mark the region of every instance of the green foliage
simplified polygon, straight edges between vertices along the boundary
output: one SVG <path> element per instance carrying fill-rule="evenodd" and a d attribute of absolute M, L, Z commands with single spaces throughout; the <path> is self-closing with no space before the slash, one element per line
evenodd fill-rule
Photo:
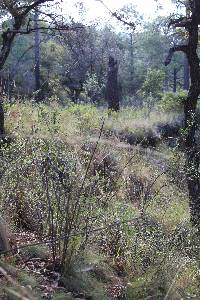
<path fill-rule="evenodd" d="M 151 295 L 153 295 L 154 298 L 158 300 L 162 300 L 167 291 L 166 287 L 164 290 L 162 281 L 163 279 L 163 275 L 159 278 L 156 276 L 159 274 L 154 274 L 156 273 L 149 271 L 151 272 L 148 272 L 143 276 L 137 278 L 131 283 L 127 286 L 127 289 L 125 293 L 125 298 L 128 300 L 138 300 L 145 299 Z M 161 286 L 159 288 L 159 284 L 160 282 Z"/>
<path fill-rule="evenodd" d="M 103 93 L 105 88 L 105 84 L 101 83 L 101 85 L 98 81 L 98 79 L 96 74 L 92 74 L 90 77 L 88 74 L 88 77 L 83 86 L 83 92 L 82 97 L 83 95 L 86 97 L 85 101 L 88 102 L 95 103 L 99 103 L 102 98 L 104 98 L 104 93 Z"/>
<path fill-rule="evenodd" d="M 181 112 L 183 111 L 184 101 L 186 100 L 187 96 L 187 91 L 181 90 L 179 92 L 175 93 L 170 92 L 163 94 L 162 98 L 161 99 L 157 105 L 158 109 L 164 112 Z"/>
<path fill-rule="evenodd" d="M 35 291 L 38 291 L 38 282 L 35 276 L 34 275 L 21 270 L 7 263 L 3 263 L 0 260 L 0 264 L 3 269 L 3 270 L 9 278 L 9 280 L 7 280 L 8 278 L 4 280 L 3 281 L 3 276 L 1 277 L 0 294 L 0 298 L 8 300 L 15 300 L 24 298 L 25 296 L 29 299 L 35 299 L 35 296 L 39 294 Z M 29 296 L 28 298 L 27 296 L 28 294 Z"/>
<path fill-rule="evenodd" d="M 153 133 L 157 123 L 166 120 L 167 124 L 174 114 L 151 113 L 146 118 L 146 111 L 125 110 L 106 118 L 104 131 L 109 130 L 113 132 L 112 136 L 104 134 L 94 154 L 95 144 L 93 137 L 97 138 L 102 116 L 107 114 L 91 105 L 72 105 L 65 110 L 52 102 L 51 107 L 46 105 L 33 106 L 25 104 L 7 106 L 7 113 L 12 121 L 9 128 L 18 134 L 10 145 L 1 148 L 1 157 L 0 172 L 2 173 L 0 199 L 1 209 L 10 216 L 10 223 L 36 231 L 41 238 L 56 239 L 50 243 L 50 251 L 36 247 L 29 247 L 21 252 L 22 257 L 45 257 L 44 252 L 49 253 L 53 259 L 59 257 L 62 274 L 62 282 L 68 290 L 83 294 L 94 299 L 108 299 L 107 291 L 114 290 L 120 275 L 128 285 L 120 290 L 120 298 L 124 294 L 130 299 L 143 300 L 150 296 L 156 299 L 164 299 L 169 288 L 173 283 L 173 292 L 181 291 L 182 298 L 195 295 L 197 284 L 197 255 L 198 241 L 194 239 L 195 233 L 189 223 L 189 212 L 186 192 L 175 182 L 176 170 L 180 168 L 180 162 L 172 151 L 163 147 L 157 151 L 150 149 L 145 151 L 138 147 L 132 147 L 124 142 L 120 143 L 116 133 L 122 132 L 136 135 L 142 139 L 149 131 Z M 184 265 L 175 282 L 173 280 L 176 276 L 180 265 Z M 164 174 L 160 167 L 168 169 Z M 85 252 L 90 257 L 86 260 L 84 256 Z M 63 295 L 55 294 L 58 299 Z M 92 133 L 92 139 L 87 137 Z M 34 123 L 34 130 L 30 129 Z"/>
<path fill-rule="evenodd" d="M 155 101 L 161 97 L 161 95 L 163 87 L 163 81 L 165 77 L 165 73 L 161 70 L 153 69 L 148 69 L 147 72 L 145 80 L 141 89 L 142 96 L 145 98 L 147 97 L 151 97 Z M 152 106 L 152 100 L 146 100 L 146 102 L 151 103 L 148 105 Z"/>
<path fill-rule="evenodd" d="M 21 271 L 18 275 L 18 279 L 21 285 L 26 286 L 31 286 L 32 289 L 35 289 L 38 285 L 38 283 L 35 277 L 28 275 L 24 270 L 22 273 Z"/>
<path fill-rule="evenodd" d="M 82 24 L 80 28 L 74 32 L 69 32 L 58 40 L 56 36 L 52 36 L 48 31 L 40 33 L 42 42 L 40 46 L 41 50 L 41 80 L 43 96 L 48 97 L 56 94 L 62 104 L 66 104 L 65 100 L 67 96 L 73 100 L 75 91 L 82 92 L 82 96 L 77 97 L 85 102 L 93 102 L 98 103 L 103 99 L 108 63 L 108 57 L 111 49 L 116 59 L 121 62 L 119 72 L 119 79 L 122 95 L 127 104 L 128 97 L 136 96 L 141 89 L 145 99 L 151 95 L 154 100 L 159 96 L 160 91 L 157 85 L 159 75 L 156 71 L 160 70 L 163 58 L 166 54 L 166 50 L 169 48 L 173 37 L 164 34 L 166 19 L 160 18 L 150 23 L 139 32 L 131 32 L 131 35 L 116 33 L 110 25 L 100 29 L 95 26 L 87 26 Z M 10 73 L 10 91 L 7 87 L 7 93 L 17 96 L 21 94 L 29 95 L 34 92 L 34 49 L 33 34 L 28 35 L 19 35 L 16 39 L 9 57 L 2 73 L 4 78 L 8 79 Z M 180 54 L 174 55 L 174 62 L 163 71 L 170 84 L 172 80 L 173 69 L 174 65 L 181 72 L 182 59 Z M 134 6 L 127 6 L 120 11 L 129 18 L 134 17 L 135 22 L 141 23 L 142 19 L 135 10 Z M 128 103 L 141 104 L 137 97 Z M 147 78 L 147 67 L 151 72 L 151 79 Z M 182 85 L 181 79 L 177 84 Z M 137 47 L 133 46 L 137 43 Z"/>
<path fill-rule="evenodd" d="M 86 131 L 97 128 L 100 128 L 101 122 L 101 116 L 98 111 L 97 108 L 93 105 L 76 104 L 71 106 L 66 110 L 69 112 L 73 114 L 77 117 L 79 125 L 80 130 L 82 131 Z"/>

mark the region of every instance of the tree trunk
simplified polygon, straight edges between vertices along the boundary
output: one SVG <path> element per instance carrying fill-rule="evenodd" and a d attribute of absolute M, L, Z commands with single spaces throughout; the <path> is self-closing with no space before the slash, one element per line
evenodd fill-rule
<path fill-rule="evenodd" d="M 186 101 L 184 102 L 185 128 L 183 137 L 184 139 L 184 148 L 186 160 L 185 165 L 185 173 L 187 182 L 189 197 L 189 201 L 191 216 L 191 223 L 200 230 L 200 174 L 199 170 L 200 162 L 200 150 L 196 142 L 196 131 L 200 124 L 196 115 L 197 103 L 200 92 L 200 63 L 197 51 L 199 36 L 200 12 L 200 0 L 194 0 L 189 3 L 190 7 L 190 13 L 183 19 L 178 19 L 173 21 L 174 27 L 184 27 L 188 36 L 188 43 L 183 45 L 178 45 L 171 48 L 164 65 L 167 65 L 171 62 L 174 52 L 181 51 L 185 54 L 188 62 L 184 65 L 189 65 L 190 85 L 188 95 Z M 189 80 L 187 82 L 188 85 Z"/>
<path fill-rule="evenodd" d="M 35 98 L 36 102 L 40 102 L 42 99 L 41 84 L 40 67 L 40 33 L 38 28 L 39 14 L 37 10 L 35 11 L 34 20 L 34 26 L 36 30 L 35 31 L 35 91 L 36 93 Z"/>
<path fill-rule="evenodd" d="M 118 77 L 118 63 L 111 55 L 109 58 L 109 62 L 108 66 L 109 66 L 107 79 L 106 94 L 106 99 L 108 102 L 108 109 L 116 112 L 120 110 L 119 97 Z"/>
<path fill-rule="evenodd" d="M 178 69 L 174 68 L 173 73 L 173 92 L 176 93 L 177 91 L 177 70 Z"/>
<path fill-rule="evenodd" d="M 183 89 L 185 90 L 189 90 L 190 80 L 189 67 L 188 58 L 187 60 L 187 55 L 184 53 L 183 63 L 184 67 L 184 72 L 183 76 L 184 74 L 183 78 L 184 80 L 183 85 Z"/>
<path fill-rule="evenodd" d="M 187 52 L 187 57 L 190 68 L 190 72 L 191 84 L 189 90 L 188 96 L 184 106 L 185 120 L 185 133 L 186 131 L 185 139 L 186 161 L 186 175 L 190 200 L 191 220 L 193 224 L 198 227 L 200 226 L 200 180 L 199 175 L 200 153 L 197 145 L 195 136 L 196 130 L 199 124 L 196 115 L 196 111 L 198 98 L 200 94 L 200 71 L 199 60 L 197 52 L 197 44 L 194 43 L 194 39 L 198 42 L 198 25 L 194 25 L 189 31 L 190 43 Z"/>
<path fill-rule="evenodd" d="M 4 122 L 4 111 L 3 106 L 3 102 L 0 98 L 0 141 L 2 141 L 4 137 L 5 133 Z"/>
<path fill-rule="evenodd" d="M 10 250 L 9 239 L 9 235 L 6 223 L 0 215 L 0 253 L 6 252 Z"/>
<path fill-rule="evenodd" d="M 134 92 L 134 88 L 133 84 L 134 80 L 134 50 L 133 45 L 134 47 L 133 38 L 133 33 L 130 33 L 130 68 L 131 66 L 130 75 L 130 79 L 131 85 L 130 92 L 132 93 Z"/>

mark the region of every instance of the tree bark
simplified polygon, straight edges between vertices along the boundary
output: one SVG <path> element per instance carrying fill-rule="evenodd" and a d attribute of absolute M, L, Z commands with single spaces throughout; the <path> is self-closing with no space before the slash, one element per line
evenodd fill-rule
<path fill-rule="evenodd" d="M 5 133 L 4 120 L 4 111 L 3 106 L 3 102 L 0 98 L 0 141 L 2 141 L 4 137 Z"/>
<path fill-rule="evenodd" d="M 177 70 L 178 69 L 174 68 L 173 73 L 173 92 L 176 93 L 177 91 Z"/>
<path fill-rule="evenodd" d="M 189 89 L 190 82 L 188 81 L 190 81 L 189 66 L 188 60 L 186 54 L 184 53 L 183 61 L 184 69 L 183 74 L 184 72 L 183 77 L 184 80 L 183 85 L 183 89 L 188 91 Z"/>
<path fill-rule="evenodd" d="M 185 135 L 186 165 L 186 175 L 188 186 L 189 196 L 190 200 L 191 218 L 192 223 L 196 226 L 200 227 L 200 177 L 199 170 L 200 156 L 198 147 L 196 143 L 196 137 L 195 139 L 196 130 L 199 124 L 196 115 L 196 111 L 198 98 L 200 94 L 200 69 L 199 60 L 197 52 L 198 38 L 198 23 L 192 26 L 189 30 L 189 40 L 188 49 L 186 53 L 190 69 L 190 73 L 191 83 L 189 90 L 188 96 L 185 102 L 184 108 L 186 136 Z"/>
<path fill-rule="evenodd" d="M 188 41 L 187 45 L 176 46 L 170 49 L 168 56 L 164 65 L 168 65 L 171 61 L 174 51 L 183 51 L 186 55 L 188 61 L 190 73 L 190 79 L 191 81 L 187 98 L 184 104 L 185 125 L 184 136 L 183 134 L 184 142 L 184 148 L 186 160 L 185 165 L 185 173 L 187 182 L 189 197 L 189 201 L 191 216 L 191 221 L 194 226 L 200 229 L 200 174 L 199 170 L 200 160 L 200 150 L 197 144 L 196 139 L 196 131 L 199 126 L 199 121 L 196 115 L 197 104 L 198 98 L 200 94 L 200 67 L 199 58 L 197 53 L 198 39 L 199 29 L 198 31 L 198 26 L 200 23 L 200 0 L 192 0 L 191 3 L 191 15 L 188 20 L 183 19 L 185 23 L 181 24 L 180 19 L 172 23 L 177 27 L 185 27 L 188 34 Z"/>
<path fill-rule="evenodd" d="M 134 92 L 134 88 L 133 84 L 134 80 L 134 48 L 133 37 L 133 33 L 130 33 L 130 69 L 131 67 L 130 72 L 130 77 L 131 87 L 130 92 L 132 93 Z"/>
<path fill-rule="evenodd" d="M 36 9 L 34 17 L 35 36 L 35 91 L 36 93 L 35 98 L 36 102 L 40 102 L 42 99 L 41 83 L 40 68 L 40 32 L 38 27 L 39 15 L 38 11 Z"/>
<path fill-rule="evenodd" d="M 120 110 L 120 106 L 119 102 L 120 102 L 118 82 L 118 62 L 111 56 L 109 57 L 108 70 L 107 82 L 106 91 L 106 99 L 108 102 L 108 109 L 114 111 L 118 112 Z"/>

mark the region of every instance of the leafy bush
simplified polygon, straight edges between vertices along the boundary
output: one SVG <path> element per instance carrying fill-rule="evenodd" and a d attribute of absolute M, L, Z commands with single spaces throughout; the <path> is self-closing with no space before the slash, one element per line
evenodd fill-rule
<path fill-rule="evenodd" d="M 164 112 L 169 112 L 173 111 L 174 112 L 178 112 L 182 111 L 184 102 L 186 99 L 187 95 L 187 91 L 182 90 L 176 93 L 170 92 L 163 94 L 162 98 L 158 104 L 158 109 Z"/>
<path fill-rule="evenodd" d="M 34 121 L 34 134 L 17 137 L 8 147 L 1 148 L 0 165 L 1 180 L 0 207 L 2 211 L 9 214 L 11 222 L 37 232 L 41 238 L 45 238 L 52 241 L 50 246 L 55 259 L 60 257 L 63 270 L 62 284 L 72 292 L 76 289 L 92 299 L 107 299 L 106 290 L 115 290 L 118 277 L 114 279 L 113 286 L 104 280 L 108 272 L 99 268 L 90 268 L 97 265 L 95 257 L 84 263 L 83 267 L 73 269 L 75 263 L 83 261 L 83 253 L 89 250 L 106 259 L 116 276 L 125 276 L 123 282 L 129 282 L 125 299 L 164 299 L 171 285 L 182 294 L 182 298 L 187 298 L 189 292 L 193 297 L 196 293 L 197 281 L 196 252 L 199 246 L 194 240 L 192 231 L 188 222 L 189 214 L 186 194 L 176 186 L 171 177 L 168 170 L 174 154 L 168 149 L 169 153 L 141 149 L 140 147 L 130 147 L 124 143 L 119 143 L 118 139 L 104 138 L 93 155 L 96 144 L 87 141 L 87 132 L 99 128 L 102 112 L 91 105 L 74 105 L 65 110 L 49 109 L 45 106 L 27 108 L 22 110 L 13 106 L 10 115 L 19 133 L 26 131 L 29 123 Z M 143 114 L 129 109 L 110 116 L 107 122 L 107 128 L 115 130 L 118 134 L 123 133 L 123 139 L 133 143 L 144 140 L 149 142 L 153 141 L 155 123 L 167 116 L 167 121 L 170 114 L 151 113 L 148 120 Z M 61 130 L 67 135 L 73 119 L 76 128 L 77 124 L 82 132 L 77 143 L 75 134 L 71 135 L 73 143 L 66 142 L 62 137 Z M 43 249 L 34 247 L 20 253 L 30 257 L 43 256 Z M 179 272 L 175 283 L 177 272 L 186 261 L 183 272 Z M 173 168 L 181 167 L 179 162 Z M 66 126 L 63 130 L 63 122 Z M 45 134 L 49 129 L 49 135 Z"/>
<path fill-rule="evenodd" d="M 86 81 L 83 85 L 83 92 L 86 98 L 85 100 L 88 102 L 95 103 L 100 101 L 103 97 L 105 86 L 102 82 L 102 84 L 98 82 L 98 79 L 96 75 L 94 74 L 89 76 L 88 77 Z"/>
<path fill-rule="evenodd" d="M 142 96 L 145 98 L 151 97 L 151 98 L 155 99 L 155 100 L 160 98 L 162 92 L 163 82 L 165 75 L 163 71 L 161 70 L 152 69 L 148 69 L 147 72 L 147 74 L 145 80 L 141 89 Z"/>
<path fill-rule="evenodd" d="M 92 105 L 74 104 L 76 105 L 73 105 L 68 108 L 68 112 L 72 113 L 73 114 L 77 117 L 79 124 L 80 131 L 84 132 L 85 131 L 97 128 L 101 127 L 100 126 L 100 115 L 96 107 Z"/>

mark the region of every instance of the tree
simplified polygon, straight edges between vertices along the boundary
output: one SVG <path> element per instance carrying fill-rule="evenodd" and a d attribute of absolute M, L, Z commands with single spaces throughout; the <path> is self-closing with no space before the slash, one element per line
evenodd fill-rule
<path fill-rule="evenodd" d="M 184 75 L 183 73 L 184 77 L 183 75 L 184 79 L 183 86 L 184 90 L 187 90 L 188 92 L 189 88 L 189 79 L 190 81 L 189 76 L 190 78 L 189 71 L 189 66 L 187 57 L 184 52 L 183 64 L 184 66 Z"/>
<path fill-rule="evenodd" d="M 11 50 L 12 45 L 16 36 L 22 34 L 27 34 L 35 30 L 34 26 L 31 26 L 31 19 L 27 20 L 30 13 L 41 5 L 52 3 L 55 3 L 55 0 L 38 0 L 30 1 L 26 0 L 22 1 L 8 0 L 2 0 L 0 4 L 0 16 L 6 16 L 12 20 L 11 28 L 8 28 L 2 32 L 2 45 L 0 51 L 0 69 L 1 71 L 8 57 Z M 0 136 L 4 135 L 5 131 L 4 126 L 4 116 L 2 100 L 1 98 L 0 105 Z"/>
<path fill-rule="evenodd" d="M 97 60 L 96 53 L 95 40 L 95 36 L 96 32 L 92 28 L 85 26 L 82 24 L 76 24 L 80 27 L 78 30 L 71 32 L 64 32 L 61 37 L 61 43 L 65 48 L 66 56 L 65 60 L 66 70 L 64 76 L 64 82 L 70 90 L 71 98 L 75 103 L 77 102 L 81 92 L 83 89 L 83 85 L 87 78 L 87 74 L 93 75 L 95 68 L 95 61 Z"/>
<path fill-rule="evenodd" d="M 35 72 L 35 89 L 36 95 L 35 99 L 38 103 L 42 98 L 41 89 L 40 63 L 40 32 L 38 26 L 39 28 L 39 13 L 36 9 L 34 16 L 35 37 L 35 64 L 34 68 Z"/>
<path fill-rule="evenodd" d="M 146 77 L 141 90 L 143 97 L 147 97 L 151 95 L 155 100 L 158 99 L 160 99 L 163 87 L 163 83 L 165 76 L 164 72 L 162 70 L 152 69 L 148 69 L 147 72 Z"/>
<path fill-rule="evenodd" d="M 177 45 L 171 48 L 165 62 L 166 67 L 171 61 L 174 53 L 178 51 L 184 52 L 187 58 L 190 70 L 190 76 L 191 82 L 187 98 L 184 104 L 185 124 L 184 147 L 186 159 L 185 169 L 190 201 L 191 219 L 192 223 L 199 228 L 200 226 L 200 175 L 199 171 L 200 159 L 200 155 L 199 148 L 196 141 L 196 131 L 199 124 L 196 113 L 197 105 L 197 101 L 200 94 L 200 64 L 197 49 L 199 38 L 200 11 L 200 0 L 185 1 L 187 8 L 187 15 L 174 20 L 169 23 L 177 28 L 184 28 L 187 33 L 188 38 L 185 44 Z"/>
<path fill-rule="evenodd" d="M 118 62 L 111 56 L 109 57 L 108 70 L 107 82 L 106 91 L 106 98 L 108 102 L 108 109 L 114 111 L 118 112 L 120 108 L 119 101 L 119 96 L 118 77 Z"/>
<path fill-rule="evenodd" d="M 29 26 L 29 22 L 26 29 L 24 31 L 22 28 L 26 23 L 26 19 L 30 12 L 36 8 L 40 5 L 49 2 L 53 2 L 53 0 L 45 0 L 25 1 L 17 2 L 13 0 L 2 0 L 0 6 L 0 15 L 6 15 L 12 18 L 12 28 L 7 28 L 7 30 L 3 31 L 2 36 L 2 46 L 0 50 L 0 70 L 2 69 L 7 59 L 9 54 L 16 35 L 30 32 L 33 30 Z M 6 227 L 2 222 L 0 225 L 0 251 L 9 250 L 8 236 L 5 231 Z M 2 99 L 0 99 L 0 132 L 1 138 L 5 134 L 4 123 L 4 115 Z"/>

